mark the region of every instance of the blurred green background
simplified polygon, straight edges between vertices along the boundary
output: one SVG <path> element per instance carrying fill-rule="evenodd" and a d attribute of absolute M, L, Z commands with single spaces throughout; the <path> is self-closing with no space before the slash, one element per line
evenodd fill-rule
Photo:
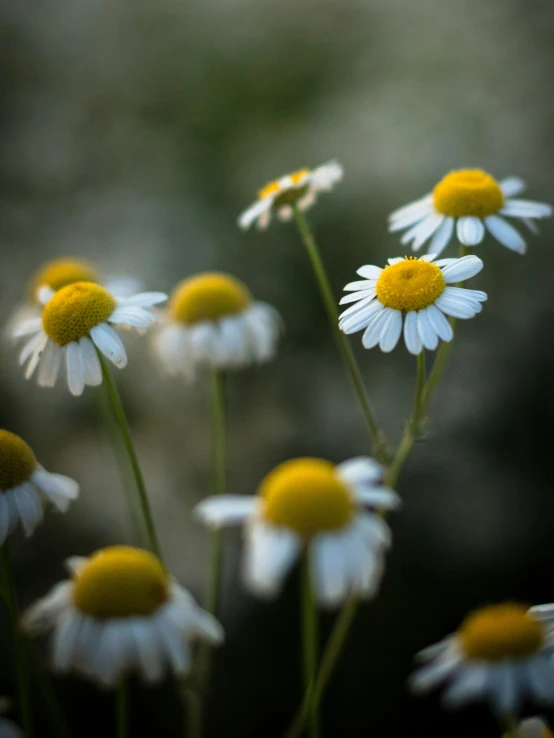
<path fill-rule="evenodd" d="M 294 455 L 319 455 L 337 462 L 367 452 L 366 432 L 329 334 L 315 283 L 293 226 L 275 223 L 266 233 L 239 233 L 235 219 L 268 179 L 336 157 L 345 167 L 345 180 L 309 213 L 337 294 L 362 263 L 378 263 L 406 251 L 385 227 L 388 212 L 427 193 L 451 167 L 483 167 L 499 178 L 515 173 L 527 180 L 529 198 L 552 203 L 554 9 L 550 0 L 359 0 L 203 0 L 46 0 L 24 3 L 7 0 L 0 6 L 0 310 L 5 319 L 21 300 L 32 272 L 47 259 L 70 254 L 95 261 L 105 273 L 138 277 L 147 289 L 170 291 L 179 280 L 200 270 L 225 269 L 247 282 L 255 296 L 278 307 L 287 329 L 276 362 L 229 378 L 229 489 L 249 495 L 272 465 Z M 413 699 L 405 687 L 415 651 L 454 630 L 468 608 L 509 597 L 533 603 L 554 601 L 553 374 L 552 322 L 554 318 L 552 224 L 546 221 L 541 237 L 529 237 L 529 254 L 520 258 L 488 238 L 478 249 L 486 268 L 470 285 L 490 293 L 479 318 L 460 325 L 447 373 L 434 399 L 430 439 L 416 447 L 398 486 L 406 504 L 392 519 L 395 540 L 379 599 L 363 607 L 327 698 L 324 715 L 325 736 L 496 736 L 498 729 L 484 706 L 449 715 L 439 709 L 437 696 Z M 82 496 L 66 516 L 51 515 L 30 541 L 12 537 L 21 601 L 27 605 L 63 576 L 62 559 L 133 537 L 115 457 L 98 420 L 95 389 L 75 400 L 62 385 L 47 391 L 23 380 L 14 347 L 5 340 L 0 349 L 0 425 L 24 436 L 47 469 L 71 475 L 82 483 Z M 201 599 L 208 537 L 190 517 L 191 506 L 210 492 L 210 437 L 207 386 L 166 380 L 150 351 L 148 338 L 126 336 L 130 367 L 116 375 L 129 414 L 170 569 Z M 223 618 L 228 643 L 217 654 L 209 707 L 209 736 L 216 738 L 276 738 L 282 734 L 300 697 L 297 584 L 293 575 L 282 598 L 269 606 L 247 597 L 239 581 L 240 534 L 228 533 Z M 395 439 L 410 409 L 416 362 L 402 347 L 390 355 L 363 351 L 358 336 L 352 338 L 381 421 Z M 112 734 L 111 698 L 78 679 L 55 679 L 75 736 Z M 178 699 L 169 685 L 134 692 L 132 737 L 183 735 Z M 9 641 L 1 639 L 0 693 L 13 694 L 8 667 Z M 51 735 L 41 713 L 39 738 Z M 323 638 L 333 621 L 323 616 Z"/>

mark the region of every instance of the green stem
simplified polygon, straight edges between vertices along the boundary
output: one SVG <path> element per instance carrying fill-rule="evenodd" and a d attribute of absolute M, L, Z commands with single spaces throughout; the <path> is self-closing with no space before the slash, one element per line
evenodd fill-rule
<path fill-rule="evenodd" d="M 344 361 L 360 405 L 376 457 L 382 461 L 386 460 L 387 445 L 386 440 L 375 419 L 375 414 L 365 388 L 361 372 L 347 337 L 338 327 L 339 313 L 329 280 L 314 237 L 306 218 L 300 209 L 294 204 L 293 210 L 298 230 L 309 257 L 321 294 L 336 343 Z"/>
<path fill-rule="evenodd" d="M 1 563 L 4 582 L 5 601 L 9 613 L 13 634 L 19 702 L 19 710 L 25 738 L 32 738 L 34 733 L 27 659 L 25 651 L 25 644 L 19 628 L 19 610 L 12 566 L 7 543 L 1 546 Z"/>
<path fill-rule="evenodd" d="M 129 712 L 129 686 L 126 678 L 122 677 L 117 689 L 116 696 L 116 738 L 127 738 L 128 734 Z"/>
<path fill-rule="evenodd" d="M 302 656 L 304 671 L 304 687 L 306 694 L 313 694 L 318 665 L 318 626 L 317 613 L 310 571 L 309 555 L 307 551 L 303 556 L 301 583 L 302 615 Z M 320 738 L 319 703 L 314 694 L 309 704 L 308 727 L 308 734 L 310 738 Z"/>
<path fill-rule="evenodd" d="M 62 709 L 58 700 L 51 680 L 31 643 L 27 641 L 25 644 L 30 665 L 33 679 L 36 683 L 37 692 L 42 699 L 49 714 L 51 724 L 56 738 L 70 738 L 70 732 Z"/>
<path fill-rule="evenodd" d="M 505 728 L 510 738 L 518 738 L 520 734 L 518 727 L 519 723 L 518 719 L 516 715 L 510 712 L 505 712 L 501 717 L 500 721 L 503 728 Z"/>
<path fill-rule="evenodd" d="M 98 352 L 103 374 L 103 381 L 117 425 L 119 429 L 131 467 L 137 490 L 139 505 L 145 525 L 150 549 L 158 558 L 162 559 L 161 550 L 153 519 L 145 483 L 136 453 L 127 419 L 116 384 L 102 355 Z"/>

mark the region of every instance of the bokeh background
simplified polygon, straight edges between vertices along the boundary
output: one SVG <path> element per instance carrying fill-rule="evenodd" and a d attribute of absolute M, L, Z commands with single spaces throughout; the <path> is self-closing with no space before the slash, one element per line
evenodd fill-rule
<path fill-rule="evenodd" d="M 365 429 L 330 336 L 310 269 L 293 226 L 276 224 L 264 233 L 239 233 L 235 218 L 265 182 L 288 171 L 337 158 L 345 167 L 346 179 L 309 214 L 337 293 L 360 265 L 403 254 L 397 237 L 386 232 L 388 212 L 422 195 L 450 168 L 478 165 L 501 177 L 516 173 L 529 181 L 528 197 L 552 203 L 554 9 L 550 0 L 301 0 L 156 0 L 5 0 L 0 7 L 0 312 L 4 321 L 25 296 L 29 277 L 46 259 L 66 254 L 96 261 L 105 274 L 139 277 L 147 289 L 170 291 L 178 280 L 201 270 L 225 269 L 246 281 L 256 296 L 279 307 L 287 327 L 276 362 L 229 379 L 229 489 L 250 494 L 271 466 L 293 455 L 319 455 L 338 461 L 367 452 Z M 476 706 L 456 714 L 442 713 L 437 696 L 413 698 L 405 687 L 415 651 L 454 630 L 467 610 L 483 603 L 513 598 L 531 603 L 554 601 L 553 374 L 552 324 L 554 317 L 552 226 L 547 221 L 522 258 L 489 239 L 478 249 L 486 268 L 471 284 L 490 293 L 480 317 L 460 326 L 450 364 L 431 408 L 431 436 L 416 448 L 398 485 L 405 507 L 392 519 L 395 541 L 379 599 L 361 608 L 347 648 L 327 694 L 324 715 L 325 736 L 499 736 L 487 708 Z M 44 391 L 21 378 L 14 347 L 4 340 L 0 349 L 0 425 L 25 436 L 46 468 L 71 475 L 82 483 L 82 496 L 65 517 L 51 514 L 32 540 L 12 539 L 21 602 L 27 605 L 63 576 L 62 559 L 117 542 L 134 540 L 116 458 L 99 420 L 94 389 L 75 401 L 63 387 Z M 170 568 L 201 599 L 208 537 L 190 517 L 191 506 L 210 492 L 209 387 L 166 380 L 151 354 L 148 339 L 127 336 L 131 363 L 117 378 L 130 418 Z M 276 738 L 282 734 L 300 698 L 297 581 L 293 575 L 281 599 L 269 605 L 247 597 L 239 581 L 240 535 L 228 533 L 222 617 L 228 642 L 217 654 L 208 708 L 208 735 L 214 738 Z M 401 347 L 391 355 L 362 351 L 358 335 L 352 339 L 381 421 L 396 440 L 410 407 L 415 370 L 413 358 Z M 112 734 L 111 697 L 76 679 L 55 679 L 75 737 Z M 133 692 L 132 737 L 183 735 L 179 701 L 171 684 Z M 9 639 L 0 639 L 1 693 L 11 695 Z M 39 703 L 39 738 L 51 735 Z M 333 614 L 322 616 L 322 639 L 332 624 Z"/>

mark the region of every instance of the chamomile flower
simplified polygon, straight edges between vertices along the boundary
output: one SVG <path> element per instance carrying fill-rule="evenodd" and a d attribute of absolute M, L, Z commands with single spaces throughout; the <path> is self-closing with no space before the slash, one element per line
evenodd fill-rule
<path fill-rule="evenodd" d="M 67 562 L 72 578 L 56 585 L 49 594 L 29 608 L 23 617 L 23 628 L 32 633 L 53 630 L 53 667 L 62 672 L 77 671 L 108 687 L 114 686 L 120 677 L 129 672 L 137 672 L 148 682 L 160 681 L 169 669 L 179 675 L 187 674 L 191 665 L 190 642 L 198 637 L 216 645 L 223 640 L 223 631 L 216 619 L 197 605 L 190 593 L 172 579 L 158 558 L 147 551 L 125 546 L 103 548 L 88 558 L 72 558 Z"/>
<path fill-rule="evenodd" d="M 285 221 L 290 220 L 293 214 L 293 204 L 301 210 L 307 209 L 315 203 L 320 192 L 328 192 L 343 176 L 343 168 L 335 161 L 331 161 L 314 169 L 305 168 L 289 174 L 270 182 L 258 192 L 258 200 L 248 208 L 239 216 L 238 223 L 241 229 L 247 230 L 255 221 L 258 228 L 262 230 L 266 229 L 271 221 L 272 215 L 276 213 L 281 220 Z"/>
<path fill-rule="evenodd" d="M 281 319 L 276 310 L 268 304 L 254 300 L 244 284 L 230 275 L 219 273 L 204 273 L 185 280 L 179 284 L 171 296 L 168 313 L 155 337 L 154 347 L 162 363 L 171 375 L 183 374 L 188 380 L 193 380 L 200 367 L 211 367 L 225 369 L 236 369 L 270 360 L 274 356 L 281 327 Z"/>
<path fill-rule="evenodd" d="M 483 262 L 477 257 L 472 255 L 463 257 L 433 261 L 435 255 L 428 255 L 420 258 L 412 257 L 388 259 L 389 263 L 384 269 L 371 265 L 362 266 L 357 273 L 365 279 L 347 284 L 344 289 L 352 293 L 342 298 L 341 304 L 355 303 L 340 315 L 339 328 L 348 335 L 364 329 L 362 340 L 364 347 L 369 349 L 379 345 L 382 351 L 388 352 L 394 349 L 403 331 L 406 347 L 410 353 L 417 355 L 424 349 L 436 350 L 440 339 L 447 342 L 453 338 L 452 328 L 446 316 L 464 319 L 472 318 L 482 310 L 481 302 L 488 298 L 485 292 L 448 285 L 468 279 L 482 270 Z"/>
<path fill-rule="evenodd" d="M 444 682 L 449 682 L 444 697 L 446 706 L 456 707 L 473 700 L 487 698 L 499 713 L 514 712 L 526 697 L 540 703 L 554 703 L 554 662 L 552 658 L 554 646 L 552 637 L 536 612 L 516 603 L 505 603 L 485 607 L 467 616 L 456 633 L 437 644 L 426 649 L 420 655 L 420 659 L 429 663 L 414 674 L 411 684 L 416 691 L 425 692 Z"/>
<path fill-rule="evenodd" d="M 117 298 L 105 288 L 92 282 L 77 282 L 64 287 L 55 292 L 50 287 L 39 288 L 39 297 L 44 305 L 42 316 L 28 320 L 20 325 L 14 333 L 14 337 L 29 337 L 20 355 L 20 365 L 26 365 L 25 378 L 30 379 L 38 366 L 38 384 L 49 388 L 55 385 L 62 363 L 65 363 L 69 390 L 74 396 L 82 395 L 85 385 L 96 386 L 102 383 L 102 372 L 97 349 L 119 368 L 126 367 L 127 357 L 121 338 L 111 326 L 116 325 L 144 330 L 157 321 L 150 308 L 166 300 L 166 294 L 155 292 L 140 293 L 126 298 Z"/>
<path fill-rule="evenodd" d="M 504 246 L 521 254 L 526 252 L 526 244 L 522 236 L 505 218 L 518 218 L 533 232 L 537 232 L 535 220 L 552 216 L 552 207 L 547 204 L 513 197 L 525 190 L 525 183 L 519 177 L 511 177 L 498 181 L 489 174 L 479 169 L 464 169 L 450 172 L 436 185 L 432 192 L 425 197 L 395 211 L 389 217 L 389 231 L 406 231 L 401 240 L 402 244 L 411 244 L 412 250 L 417 251 L 430 239 L 428 253 L 439 255 L 448 244 L 455 230 L 458 241 L 465 246 L 475 246 L 482 242 L 486 230 Z"/>
<path fill-rule="evenodd" d="M 518 726 L 516 734 L 509 733 L 505 734 L 504 738 L 554 738 L 554 734 L 549 728 L 545 721 L 542 718 L 534 717 L 521 721 Z"/>
<path fill-rule="evenodd" d="M 0 546 L 20 523 L 27 537 L 31 535 L 42 520 L 45 506 L 49 502 L 62 512 L 67 510 L 71 502 L 77 498 L 79 493 L 79 484 L 69 477 L 48 472 L 39 464 L 33 451 L 22 438 L 6 430 L 0 430 Z"/>
<path fill-rule="evenodd" d="M 121 277 L 103 277 L 94 265 L 85 260 L 69 257 L 55 259 L 47 262 L 31 276 L 27 289 L 27 300 L 17 308 L 8 322 L 7 333 L 11 335 L 18 330 L 20 325 L 30 319 L 41 316 L 42 307 L 38 298 L 38 292 L 41 287 L 45 286 L 55 291 L 77 282 L 90 282 L 101 284 L 112 294 L 117 297 L 126 297 L 136 292 L 140 289 L 139 281 L 133 278 Z"/>
<path fill-rule="evenodd" d="M 287 461 L 273 469 L 262 482 L 256 496 L 223 495 L 206 499 L 195 508 L 196 517 L 212 528 L 244 523 L 246 542 L 243 573 L 246 586 L 257 596 L 271 598 L 277 595 L 287 574 L 298 557 L 305 551 L 309 555 L 313 584 L 318 601 L 324 606 L 336 606 L 352 593 L 364 598 L 371 598 L 376 592 L 382 575 L 384 552 L 390 543 L 390 531 L 382 517 L 364 508 L 395 509 L 399 503 L 397 493 L 381 485 L 382 468 L 371 458 L 356 458 L 337 465 L 317 458 L 299 458 Z"/>

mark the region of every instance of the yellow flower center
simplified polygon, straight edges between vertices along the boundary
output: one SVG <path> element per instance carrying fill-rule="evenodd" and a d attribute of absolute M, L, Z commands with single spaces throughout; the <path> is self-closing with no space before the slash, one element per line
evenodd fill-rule
<path fill-rule="evenodd" d="M 376 291 L 377 297 L 382 304 L 393 309 L 405 311 L 415 311 L 423 309 L 434 303 L 445 289 L 446 285 L 441 269 L 433 263 L 412 257 L 407 257 L 402 261 L 386 266 L 376 283 Z"/>
<path fill-rule="evenodd" d="M 52 341 L 61 346 L 80 339 L 89 334 L 91 329 L 107 320 L 116 307 L 116 301 L 107 290 L 100 286 L 89 282 L 80 282 L 64 287 L 56 292 L 44 308 L 42 320 L 44 331 Z"/>
<path fill-rule="evenodd" d="M 232 315 L 242 311 L 250 304 L 252 299 L 250 293 L 244 284 L 231 276 L 221 273 L 206 273 L 185 280 L 177 287 L 172 296 L 170 304 L 170 314 L 174 320 L 189 325 L 204 321 L 214 321 L 228 315 Z"/>
<path fill-rule="evenodd" d="M 37 467 L 37 460 L 32 450 L 25 441 L 18 436 L 5 430 L 0 430 L 0 492 L 9 490 L 23 483 L 28 481 Z"/>
<path fill-rule="evenodd" d="M 543 644 L 545 635 L 543 625 L 530 614 L 525 606 L 515 603 L 506 603 L 483 608 L 469 615 L 462 624 L 458 632 L 462 650 L 468 658 L 493 662 L 505 659 L 527 657 L 539 651 Z"/>
<path fill-rule="evenodd" d="M 481 170 L 464 169 L 450 172 L 437 184 L 433 191 L 433 199 L 436 210 L 445 215 L 454 217 L 475 216 L 483 218 L 499 211 L 503 205 L 504 197 L 500 186 L 492 176 Z"/>
<path fill-rule="evenodd" d="M 30 290 L 32 298 L 36 300 L 36 293 L 39 287 L 46 285 L 57 291 L 64 287 L 77 282 L 91 282 L 95 283 L 99 281 L 99 276 L 95 268 L 88 262 L 70 258 L 49 261 L 32 277 L 30 284 Z"/>
<path fill-rule="evenodd" d="M 261 483 L 259 493 L 263 499 L 263 517 L 272 524 L 291 528 L 302 536 L 308 538 L 320 532 L 344 528 L 351 520 L 354 508 L 354 501 L 349 490 L 336 475 L 334 465 L 327 461 L 314 458 L 299 458 L 282 463 L 270 472 Z"/>
<path fill-rule="evenodd" d="M 279 180 L 272 181 L 259 190 L 258 194 L 258 198 L 262 200 L 269 196 L 277 195 L 273 203 L 273 207 L 277 209 L 281 207 L 294 204 L 307 193 L 307 185 L 299 186 L 304 177 L 310 173 L 309 168 L 304 168 L 287 175 L 292 182 L 291 186 L 283 187 Z"/>
<path fill-rule="evenodd" d="M 169 577 L 164 567 L 158 558 L 149 552 L 136 548 L 124 546 L 113 546 L 99 551 L 89 558 L 87 562 L 74 578 L 73 600 L 76 608 L 83 613 L 101 619 L 151 615 L 169 599 Z"/>

